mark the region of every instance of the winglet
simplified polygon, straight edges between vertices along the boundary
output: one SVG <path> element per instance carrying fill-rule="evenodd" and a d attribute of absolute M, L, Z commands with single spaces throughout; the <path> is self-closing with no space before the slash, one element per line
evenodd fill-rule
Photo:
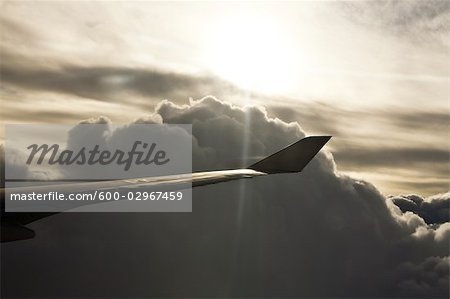
<path fill-rule="evenodd" d="M 278 173 L 300 172 L 313 158 L 331 138 L 331 136 L 310 136 L 302 139 L 265 158 L 247 167 L 256 171 L 264 172 L 269 174 Z"/>

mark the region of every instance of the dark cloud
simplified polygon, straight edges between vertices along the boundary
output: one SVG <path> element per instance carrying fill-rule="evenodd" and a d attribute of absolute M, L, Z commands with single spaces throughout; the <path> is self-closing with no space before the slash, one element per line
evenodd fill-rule
<path fill-rule="evenodd" d="M 11 66 L 5 61 L 1 67 L 2 82 L 16 85 L 26 89 L 65 93 L 104 101 L 117 99 L 117 94 L 138 94 L 147 97 L 185 99 L 186 90 L 193 96 L 201 96 L 205 94 L 221 93 L 225 90 L 234 89 L 232 85 L 213 77 L 202 77 L 144 69 L 113 67 L 83 67 L 62 65 L 55 69 Z"/>
<path fill-rule="evenodd" d="M 0 176 L 2 188 L 4 186 L 5 170 L 5 168 L 7 168 L 12 172 L 10 176 L 24 177 L 28 177 L 29 173 L 27 167 L 24 165 L 19 165 L 15 163 L 14 164 L 14 159 L 9 160 L 5 161 L 5 149 L 3 144 L 1 144 L 0 147 Z"/>
<path fill-rule="evenodd" d="M 41 109 L 37 108 L 32 111 L 27 109 L 7 110 L 2 111 L 2 117 L 9 120 L 14 119 L 23 123 L 29 123 L 31 119 L 33 122 L 52 123 L 76 123 L 80 119 L 85 118 L 89 118 L 90 114 L 72 110 L 70 111 L 63 111 L 59 110 L 55 111 L 50 111 L 45 108 Z"/>
<path fill-rule="evenodd" d="M 399 283 L 399 287 L 405 297 L 412 296 L 420 296 L 424 298 L 432 296 L 440 296 L 436 291 L 444 287 L 448 287 L 449 273 L 449 262 L 450 257 L 428 257 L 425 261 L 418 264 L 406 263 L 400 267 L 400 271 L 405 277 L 409 277 Z"/>
<path fill-rule="evenodd" d="M 5 181 L 5 172 L 7 169 L 9 177 L 16 177 L 34 179 L 45 179 L 49 176 L 46 173 L 37 171 L 35 172 L 30 171 L 22 162 L 25 158 L 25 154 L 13 149 L 9 149 L 8 155 L 8 159 L 5 159 L 5 146 L 2 144 L 0 144 L 0 177 L 1 187 L 3 188 Z"/>
<path fill-rule="evenodd" d="M 439 112 L 439 111 L 430 112 L 418 111 L 396 112 L 390 112 L 389 116 L 396 125 L 402 128 L 405 128 L 417 130 L 441 130 L 445 131 L 449 128 L 450 124 L 449 114 L 444 111 Z"/>
<path fill-rule="evenodd" d="M 402 212 L 411 212 L 416 214 L 420 216 L 426 223 L 431 224 L 439 224 L 443 223 L 450 222 L 450 193 L 445 193 L 432 196 L 426 199 L 420 196 L 416 195 L 404 195 L 392 197 L 389 199 L 400 208 Z"/>
<path fill-rule="evenodd" d="M 302 101 L 295 103 L 287 103 L 283 105 L 277 105 L 271 104 L 267 106 L 268 114 L 273 117 L 278 117 L 286 121 L 298 122 L 309 131 L 316 130 L 327 132 L 339 135 L 346 135 L 354 132 L 354 124 L 362 125 L 371 124 L 377 127 L 384 125 L 390 126 L 393 132 L 391 133 L 403 132 L 433 132 L 437 134 L 444 134 L 450 125 L 447 111 L 432 109 L 417 109 L 413 106 L 408 109 L 404 107 L 388 106 L 381 109 L 376 107 L 365 109 L 342 105 L 333 105 L 329 103 L 314 101 Z M 364 134 L 370 134 L 367 129 Z"/>
<path fill-rule="evenodd" d="M 430 167 L 442 166 L 442 167 L 447 174 L 449 170 L 447 166 L 450 159 L 450 154 L 447 148 L 438 149 L 428 148 L 386 148 L 381 147 L 377 148 L 343 148 L 334 153 L 337 160 L 348 165 L 369 165 L 382 167 L 391 166 L 403 167 L 414 166 L 425 163 L 432 163 Z"/>
<path fill-rule="evenodd" d="M 2 245 L 2 281 L 6 295 L 52 297 L 70 296 L 89 297 L 363 297 L 449 297 L 448 279 L 450 222 L 428 226 L 421 216 L 412 212 L 403 212 L 390 198 L 386 198 L 370 183 L 354 179 L 337 172 L 331 155 L 323 150 L 301 174 L 283 174 L 201 187 L 194 189 L 193 213 L 124 213 L 82 214 L 66 213 L 53 216 L 31 226 L 38 231 L 36 239 Z M 164 123 L 188 122 L 193 124 L 194 144 L 194 166 L 199 169 L 231 166 L 244 155 L 255 157 L 267 154 L 305 135 L 299 126 L 268 117 L 264 109 L 256 107 L 241 108 L 209 97 L 183 106 L 165 100 L 155 110 Z"/>

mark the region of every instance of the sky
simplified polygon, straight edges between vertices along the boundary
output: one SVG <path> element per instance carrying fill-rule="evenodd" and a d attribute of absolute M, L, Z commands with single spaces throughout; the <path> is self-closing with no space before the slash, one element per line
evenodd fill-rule
<path fill-rule="evenodd" d="M 336 162 L 328 150 L 319 152 L 301 173 L 279 174 L 192 188 L 192 212 L 184 213 L 59 213 L 26 226 L 37 234 L 34 239 L 1 244 L 1 279 L 3 296 L 18 298 L 248 298 L 449 298 L 449 255 L 450 233 L 449 212 L 450 192 L 425 197 L 415 194 L 386 197 L 371 183 L 348 176 L 336 169 Z M 288 144 L 306 135 L 298 124 L 270 118 L 262 108 L 240 107 L 209 96 L 184 106 L 165 100 L 156 109 L 153 117 L 140 118 L 130 123 L 185 123 L 192 123 L 193 141 L 192 153 L 194 169 L 222 169 L 235 166 L 235 157 L 245 151 L 250 156 L 266 156 L 279 149 L 278 144 Z M 99 144 L 112 138 L 95 130 L 86 130 L 81 123 L 75 127 L 68 139 L 68 143 L 87 138 L 97 138 Z M 10 171 L 15 168 L 25 177 L 32 177 L 32 171 L 9 159 L 1 162 Z M 88 123 L 104 124 L 111 121 L 101 116 Z"/>
<path fill-rule="evenodd" d="M 270 116 L 290 122 L 297 122 L 310 134 L 326 134 L 335 136 L 329 146 L 337 161 L 340 170 L 373 182 L 386 194 L 413 192 L 427 195 L 448 190 L 449 108 L 449 5 L 448 1 L 354 2 L 128 2 L 15 2 L 3 1 L 1 17 L 1 87 L 2 123 L 76 123 L 83 119 L 103 115 L 118 123 L 124 123 L 151 113 L 161 100 L 166 99 L 182 104 L 210 95 L 240 105 L 263 105 Z"/>
<path fill-rule="evenodd" d="M 3 123 L 47 123 L 54 124 L 103 123 L 126 124 L 139 123 L 192 123 L 194 170 L 232 168 L 273 152 L 308 135 L 333 135 L 332 139 L 301 173 L 273 175 L 194 188 L 192 213 L 61 213 L 28 225 L 37 233 L 35 239 L 1 244 L 2 295 L 7 297 L 44 298 L 79 297 L 87 298 L 196 297 L 407 298 L 449 298 L 449 212 L 449 47 L 450 1 L 261 2 L 1 2 L 0 12 L 0 72 L 1 118 Z M 0 164 L 33 178 L 35 174 L 29 169 L 19 167 L 0 154 Z M 82 130 L 74 130 L 73 141 Z"/>

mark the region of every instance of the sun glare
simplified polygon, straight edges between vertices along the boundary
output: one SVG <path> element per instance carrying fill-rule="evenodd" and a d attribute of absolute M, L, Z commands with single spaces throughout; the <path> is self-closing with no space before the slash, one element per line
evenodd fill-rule
<path fill-rule="evenodd" d="M 211 29 L 211 35 L 208 39 L 208 43 L 206 56 L 208 65 L 212 71 L 221 77 L 247 89 L 266 92 L 283 92 L 288 90 L 292 83 L 292 49 L 289 43 L 289 39 L 286 35 L 286 30 L 266 17 L 232 17 Z"/>

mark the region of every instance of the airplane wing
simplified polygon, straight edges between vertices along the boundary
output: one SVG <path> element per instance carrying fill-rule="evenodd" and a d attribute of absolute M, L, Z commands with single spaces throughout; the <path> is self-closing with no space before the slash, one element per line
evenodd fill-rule
<path fill-rule="evenodd" d="M 71 183 L 52 185 L 50 190 L 62 192 L 70 187 L 71 192 L 105 191 L 110 190 L 130 189 L 143 187 L 147 188 L 156 187 L 160 190 L 162 188 L 182 188 L 183 186 L 196 187 L 205 185 L 246 178 L 250 178 L 279 173 L 290 173 L 302 171 L 305 167 L 329 140 L 332 136 L 311 136 L 302 139 L 259 161 L 244 169 L 222 170 L 216 171 L 196 172 L 187 174 L 173 175 L 161 177 L 147 177 L 131 179 L 109 180 L 100 181 Z M 1 242 L 21 240 L 33 238 L 35 234 L 33 230 L 24 226 L 35 221 L 52 215 L 57 213 L 27 212 L 5 212 L 4 208 L 5 190 L 1 189 Z M 18 187 L 17 193 L 26 193 L 31 191 L 38 192 L 41 190 L 48 190 L 49 186 L 29 186 L 27 187 Z"/>

